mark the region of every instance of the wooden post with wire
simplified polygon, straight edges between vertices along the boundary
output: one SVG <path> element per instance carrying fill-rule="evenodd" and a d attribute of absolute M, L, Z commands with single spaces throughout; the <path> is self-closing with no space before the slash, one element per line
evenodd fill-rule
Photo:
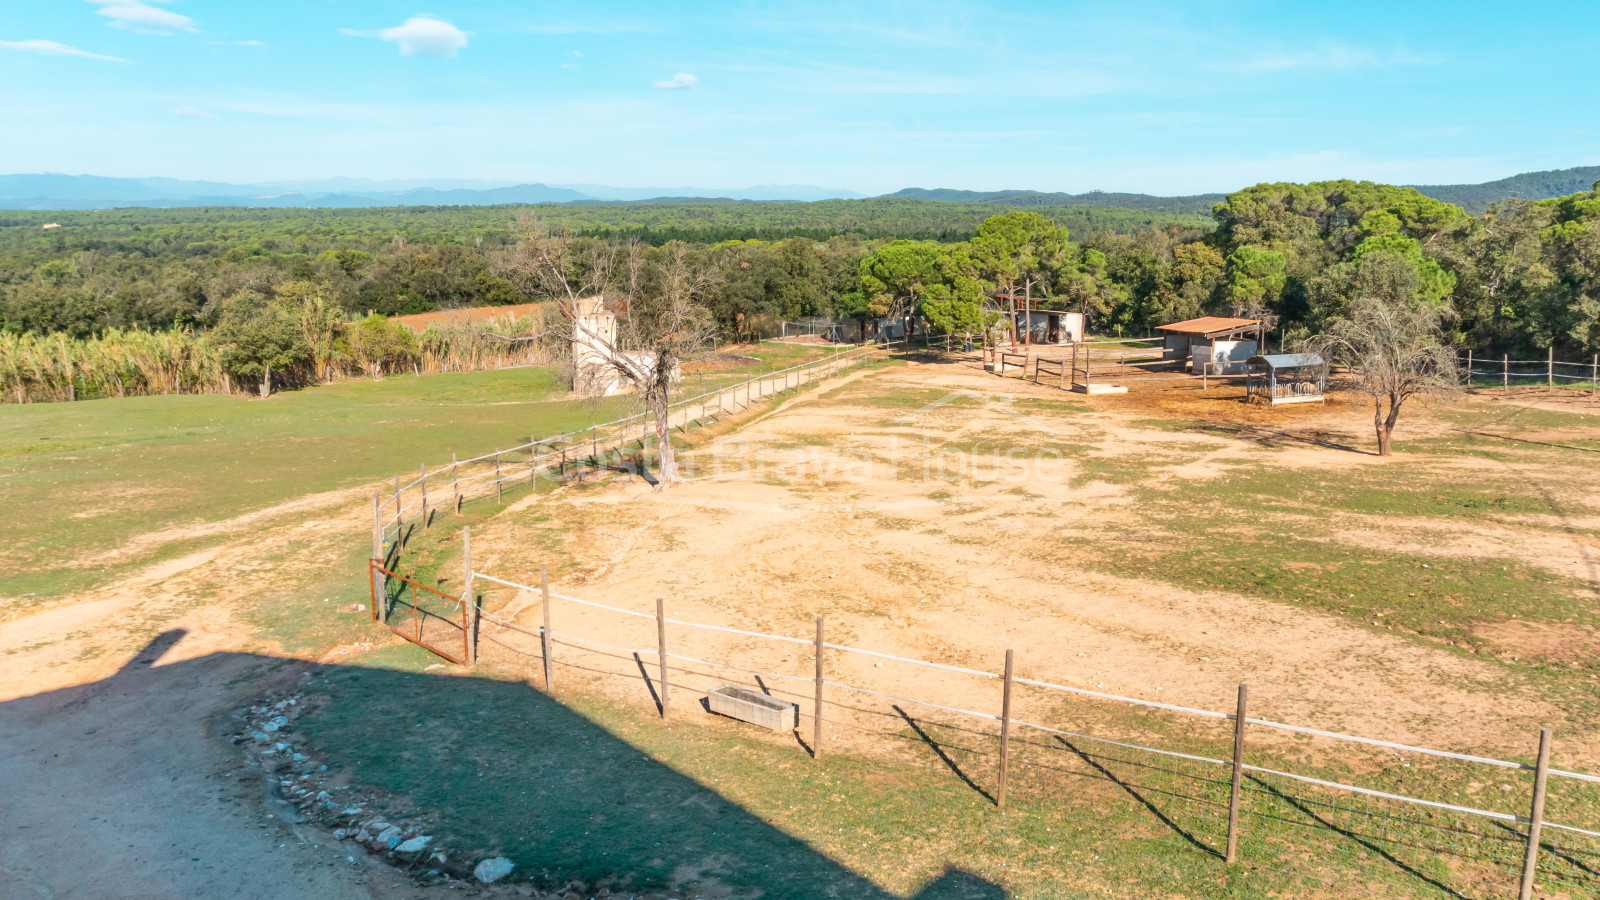
<path fill-rule="evenodd" d="M 372 515 L 373 519 L 372 536 L 372 551 L 371 558 L 381 562 L 383 558 L 382 547 L 382 525 L 379 496 L 375 491 L 372 495 Z"/>
<path fill-rule="evenodd" d="M 668 673 L 668 661 L 664 609 L 664 599 L 658 597 L 656 601 L 656 617 L 658 629 L 659 679 L 659 696 L 663 721 L 668 718 L 668 698 L 669 694 Z"/>
<path fill-rule="evenodd" d="M 541 639 L 544 675 L 546 691 L 553 691 L 553 672 L 552 657 L 553 637 L 551 629 L 551 601 L 548 583 L 548 566 L 541 565 L 542 622 Z"/>
<path fill-rule="evenodd" d="M 1509 388 L 1509 355 L 1507 354 L 1503 356 L 1503 388 Z"/>
<path fill-rule="evenodd" d="M 1003 684 L 1002 707 L 1000 719 L 1000 738 L 998 762 L 998 785 L 996 797 L 996 806 L 1003 809 L 1005 805 L 1008 779 L 1008 753 L 1014 655 L 1011 649 L 1006 650 Z"/>
<path fill-rule="evenodd" d="M 463 583 L 461 599 L 465 605 L 463 623 L 467 631 L 468 664 L 474 664 L 477 660 L 478 609 L 473 596 L 473 571 L 471 555 L 470 527 L 463 526 L 462 531 L 463 563 Z"/>
<path fill-rule="evenodd" d="M 812 751 L 814 760 L 821 760 L 822 754 L 824 683 L 824 618 L 819 616 L 816 621 L 815 652 L 815 685 L 813 715 L 814 722 Z"/>
<path fill-rule="evenodd" d="M 428 506 L 427 487 L 427 474 L 426 465 L 422 464 L 420 468 L 421 512 L 423 523 L 425 529 L 429 528 L 431 524 Z"/>
<path fill-rule="evenodd" d="M 1242 684 L 1238 687 L 1232 767 L 1232 779 L 1229 809 L 1225 862 L 1231 864 L 1237 861 L 1238 827 L 1241 796 L 1246 717 L 1247 711 L 1247 686 Z"/>
<path fill-rule="evenodd" d="M 1535 878 L 1544 805 L 1545 801 L 1549 758 L 1553 733 L 1551 729 L 1543 728 L 1540 733 L 1540 738 L 1531 808 L 1528 820 L 1528 838 L 1520 885 L 1519 900 L 1531 900 Z"/>

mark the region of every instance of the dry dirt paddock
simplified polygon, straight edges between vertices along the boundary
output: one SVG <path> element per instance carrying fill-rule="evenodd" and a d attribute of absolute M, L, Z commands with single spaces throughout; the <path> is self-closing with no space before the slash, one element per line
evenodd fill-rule
<path fill-rule="evenodd" d="M 636 480 L 614 479 L 520 502 L 474 530 L 476 570 L 533 586 L 544 563 L 557 593 L 645 612 L 664 597 L 669 617 L 807 639 L 825 616 L 828 641 L 995 673 L 1014 649 L 1019 676 L 1206 709 L 1230 709 L 1238 683 L 1251 685 L 1252 715 L 1414 744 L 1498 755 L 1527 755 L 1542 724 L 1559 728 L 1562 759 L 1576 766 L 1598 762 L 1594 718 L 1584 703 L 1593 630 L 1584 621 L 1534 622 L 1454 596 L 1457 616 L 1433 632 L 1384 624 L 1404 619 L 1410 570 L 1517 560 L 1581 606 L 1594 598 L 1600 507 L 1591 476 L 1599 428 L 1534 423 L 1544 406 L 1581 415 L 1594 407 L 1559 399 L 1475 397 L 1448 407 L 1408 409 L 1397 440 L 1411 451 L 1386 460 L 1372 455 L 1371 408 L 1346 400 L 1270 410 L 1241 404 L 1241 388 L 1164 388 L 1088 398 L 989 374 L 970 361 L 913 363 L 858 374 L 811 390 L 739 426 L 701 436 L 685 458 L 691 481 L 661 493 Z M 1305 541 L 1276 563 L 1290 572 L 1371 565 L 1388 615 L 1300 601 L 1293 592 L 1212 588 L 1195 576 L 1165 573 L 1161 555 L 1241 542 L 1249 569 L 1250 543 L 1304 532 Z M 996 712 L 999 691 L 994 681 L 834 653 L 828 678 L 962 709 Z M 1560 514 L 1434 516 L 1384 508 L 1384 492 L 1479 484 L 1550 496 Z M 811 647 L 672 627 L 673 652 L 781 675 L 810 677 Z M 655 625 L 556 600 L 555 630 L 615 648 L 654 649 Z M 635 676 L 633 684 L 575 668 L 558 676 L 648 704 L 637 660 L 558 647 L 574 665 Z M 536 643 L 513 629 L 487 625 L 484 664 L 538 670 Z M 539 623 L 537 595 L 478 582 L 491 614 L 526 627 Z M 1212 523 L 1211 504 L 1227 503 L 1229 484 L 1253 479 L 1283 496 L 1253 499 L 1256 511 Z M 1062 726 L 1084 723 L 1060 697 L 1025 694 L 1017 715 Z M 1508 437 L 1561 447 L 1517 461 L 1461 450 L 1473 432 L 1496 448 Z M 1301 483 L 1375 496 L 1372 508 L 1323 509 L 1298 494 Z M 1573 669 L 1566 683 L 1528 673 L 1528 655 Z M 809 685 L 764 679 L 808 707 Z M 751 675 L 704 669 L 694 688 Z M 839 692 L 837 697 L 882 709 L 887 700 Z M 826 740 L 860 743 L 842 723 Z"/>
<path fill-rule="evenodd" d="M 1557 727 L 1557 760 L 1571 769 L 1600 767 L 1593 655 L 1600 512 L 1594 486 L 1600 410 L 1575 400 L 1521 393 L 1407 411 L 1392 460 L 1372 457 L 1369 411 L 1346 403 L 1272 410 L 1247 408 L 1229 391 L 1152 391 L 1088 398 L 996 377 L 963 362 L 898 364 L 852 374 L 687 437 L 691 482 L 660 493 L 624 474 L 540 493 L 475 524 L 475 569 L 531 585 L 546 564 L 557 592 L 642 611 L 664 597 L 670 617 L 808 639 L 820 614 L 831 642 L 994 672 L 1012 648 L 1022 677 L 1217 710 L 1247 681 L 1255 716 L 1458 750 L 1527 757 L 1537 726 Z M 414 888 L 385 866 L 337 847 L 293 816 L 229 741 L 232 711 L 274 684 L 294 684 L 314 663 L 353 663 L 399 640 L 371 624 L 363 608 L 368 488 L 312 495 L 201 527 L 207 545 L 54 602 L 0 611 L 0 778 L 7 786 L 8 841 L 0 842 L 0 896 L 407 897 Z M 829 679 L 990 714 L 999 706 L 994 681 L 833 652 Z M 673 651 L 771 673 L 810 677 L 811 647 L 669 626 Z M 624 648 L 654 648 L 654 624 L 555 601 L 556 629 Z M 563 662 L 633 674 L 633 681 L 562 667 L 560 690 L 583 686 L 651 709 L 636 664 L 560 646 Z M 1083 704 L 1023 691 L 1016 715 L 1057 726 L 1123 727 Z M 527 636 L 488 624 L 480 666 L 539 680 Z M 537 595 L 492 587 L 484 591 L 489 612 L 524 626 L 539 622 Z M 875 752 L 884 745 L 848 728 L 885 720 L 842 710 L 826 741 Z M 448 515 L 429 534 L 445 589 L 458 568 Z M 683 690 L 673 695 L 672 715 L 708 718 Z M 886 700 L 831 691 L 830 698 L 882 712 Z M 1425 621 L 1412 606 L 1436 594 Z"/>

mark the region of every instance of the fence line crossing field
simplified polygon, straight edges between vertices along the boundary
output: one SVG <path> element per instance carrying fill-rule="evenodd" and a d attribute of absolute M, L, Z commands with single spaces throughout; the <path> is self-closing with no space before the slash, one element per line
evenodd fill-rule
<path fill-rule="evenodd" d="M 802 378 L 781 373 L 826 351 L 781 349 L 763 368 L 717 371 L 711 393 L 763 373 L 783 380 L 734 403 L 708 401 L 672 424 L 686 485 L 652 491 L 649 441 L 571 452 L 492 477 L 493 452 L 617 417 L 563 398 L 531 372 L 387 379 L 250 401 L 224 397 L 105 400 L 94 433 L 75 404 L 8 408 L 8 497 L 33 514 L 12 523 L 14 552 L 39 562 L 13 575 L 0 640 L 21 676 L 0 678 L 8 697 L 109 674 L 158 627 L 211 635 L 195 649 L 234 647 L 286 664 L 317 660 L 293 727 L 328 778 L 389 817 L 422 821 L 451 860 L 506 856 L 533 886 L 717 896 L 1516 896 L 1543 728 L 1553 729 L 1535 896 L 1586 896 L 1597 888 L 1600 785 L 1576 776 L 1600 771 L 1597 584 L 1600 502 L 1591 487 L 1600 416 L 1586 393 L 1485 387 L 1457 402 L 1408 410 L 1390 459 L 1373 456 L 1370 409 L 1335 387 L 1326 405 L 1248 406 L 1239 382 L 1150 384 L 1116 395 L 1071 394 L 1047 377 L 997 378 L 978 353 L 888 353 Z M 794 704 L 799 728 L 781 733 L 712 713 L 704 698 L 728 684 Z M 211 453 L 224 484 L 211 494 L 192 489 L 174 460 Z M 1233 802 L 1236 693 L 1249 685 L 1245 749 Z M 70 491 L 101 493 L 96 507 L 60 505 Z M 293 442 L 277 453 L 257 452 L 274 432 Z M 429 509 L 420 511 L 419 466 L 428 471 Z"/>
<path fill-rule="evenodd" d="M 731 432 L 712 430 L 685 444 L 692 484 L 664 495 L 604 480 L 462 516 L 476 524 L 472 593 L 482 608 L 480 665 L 544 686 L 547 651 L 558 696 L 574 690 L 634 704 L 634 718 L 671 714 L 727 731 L 694 700 L 721 683 L 741 683 L 794 703 L 802 722 L 790 750 L 807 755 L 825 746 L 889 764 L 926 766 L 993 804 L 997 713 L 994 690 L 896 670 L 904 656 L 990 673 L 1010 646 L 1047 681 L 1214 709 L 1234 678 L 1251 682 L 1270 719 L 1320 726 L 1305 733 L 1254 737 L 1242 787 L 1240 849 L 1301 887 L 1376 883 L 1397 894 L 1515 891 L 1527 843 L 1525 823 L 1540 724 L 1563 720 L 1560 765 L 1587 770 L 1587 711 L 1593 678 L 1580 659 L 1541 641 L 1552 633 L 1592 634 L 1594 499 L 1563 481 L 1586 465 L 1600 420 L 1582 404 L 1512 405 L 1487 397 L 1423 414 L 1402 458 L 1376 466 L 1360 452 L 1362 411 L 1345 397 L 1323 411 L 1242 410 L 1243 385 L 1088 400 L 1012 384 L 997 392 L 976 358 L 916 363 L 817 388 L 778 414 Z M 1196 854 L 1220 853 L 1228 831 L 1228 733 L 1208 735 L 1106 702 L 1018 697 L 1025 736 L 1009 742 L 1014 797 L 1070 797 L 1064 778 L 1102 780 Z M 1580 891 L 1594 887 L 1594 790 L 1582 779 L 1563 783 L 1568 829 L 1546 845 L 1546 878 Z M 825 613 L 833 639 L 888 652 L 824 680 L 832 700 L 814 739 L 809 617 Z M 445 538 L 416 545 L 411 560 L 449 585 L 461 565 Z M 1511 759 L 1488 795 L 1473 762 L 1418 753 L 1416 745 Z M 1505 450 L 1531 429 L 1561 431 L 1564 443 L 1534 455 Z M 1390 738 L 1388 749 L 1373 750 L 1314 736 L 1324 728 Z M 547 602 L 531 585 L 542 566 L 562 583 Z M 688 621 L 721 623 L 722 633 L 685 635 Z M 665 622 L 649 614 L 651 595 L 665 595 Z M 1282 865 L 1313 848 L 1317 866 Z M 791 636 L 768 648 L 749 631 Z"/>

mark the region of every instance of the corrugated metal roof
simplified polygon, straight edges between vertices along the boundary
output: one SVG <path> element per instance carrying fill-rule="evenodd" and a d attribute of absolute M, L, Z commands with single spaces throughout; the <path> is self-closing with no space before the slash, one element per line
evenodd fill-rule
<path fill-rule="evenodd" d="M 1304 353 L 1306 354 L 1276 354 L 1251 357 L 1246 363 L 1251 365 L 1266 365 L 1274 369 L 1294 368 L 1324 365 L 1324 360 L 1317 354 Z"/>
<path fill-rule="evenodd" d="M 1197 334 L 1207 336 L 1217 335 L 1233 331 L 1253 329 L 1260 326 L 1260 320 L 1207 316 L 1181 322 L 1158 326 L 1155 330 L 1185 334 Z"/>

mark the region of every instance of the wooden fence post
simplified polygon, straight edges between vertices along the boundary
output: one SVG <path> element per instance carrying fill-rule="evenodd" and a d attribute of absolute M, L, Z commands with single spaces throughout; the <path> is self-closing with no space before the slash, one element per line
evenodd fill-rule
<path fill-rule="evenodd" d="M 1503 357 L 1503 388 L 1509 388 L 1509 357 L 1507 353 Z"/>
<path fill-rule="evenodd" d="M 501 468 L 500 453 L 495 453 L 495 481 L 497 493 L 497 502 L 503 502 L 503 485 L 501 473 Z"/>
<path fill-rule="evenodd" d="M 1472 384 L 1473 364 L 1473 350 L 1469 347 L 1467 354 L 1467 374 L 1466 383 L 1469 388 Z"/>
<path fill-rule="evenodd" d="M 1551 729 L 1545 728 L 1541 730 L 1532 801 L 1529 818 L 1527 847 L 1520 886 L 1519 900 L 1530 900 L 1533 891 L 1546 790 L 1549 757 L 1552 734 Z"/>
<path fill-rule="evenodd" d="M 1238 688 L 1232 768 L 1232 777 L 1225 862 L 1231 864 L 1237 862 L 1237 848 L 1239 813 L 1240 809 L 1247 700 L 1247 686 L 1242 684 Z"/>
<path fill-rule="evenodd" d="M 427 475 L 426 466 L 424 463 L 421 467 L 421 513 L 425 530 L 431 526 L 427 500 Z"/>
<path fill-rule="evenodd" d="M 552 656 L 553 638 L 551 630 L 551 605 L 550 592 L 548 586 L 548 566 L 541 565 L 542 625 L 541 638 L 544 675 L 547 692 L 553 691 L 553 676 Z"/>
<path fill-rule="evenodd" d="M 1553 343 L 1548 350 L 1548 368 L 1547 372 L 1548 378 L 1548 387 L 1553 389 L 1554 385 L 1553 372 Z"/>
<path fill-rule="evenodd" d="M 1000 719 L 1000 732 L 998 786 L 996 800 L 997 806 L 1003 809 L 1005 805 L 1008 777 L 1008 758 L 1009 730 L 1013 676 L 1013 650 L 1006 650 L 1003 686 L 1002 709 Z"/>
<path fill-rule="evenodd" d="M 816 621 L 815 654 L 815 686 L 813 714 L 814 723 L 813 736 L 813 758 L 820 761 L 822 754 L 824 681 L 824 620 L 820 615 Z"/>
<path fill-rule="evenodd" d="M 659 694 L 661 706 L 661 714 L 664 721 L 668 718 L 668 668 L 664 608 L 664 599 L 658 597 L 656 603 L 656 614 L 658 630 L 659 678 Z"/>
<path fill-rule="evenodd" d="M 458 466 L 455 452 L 452 452 L 452 467 L 451 472 L 453 503 L 455 508 L 455 512 L 459 515 L 461 508 L 461 495 L 459 491 L 459 481 L 457 472 Z"/>
<path fill-rule="evenodd" d="M 461 599 L 464 604 L 463 624 L 467 631 L 467 661 L 475 664 L 477 660 L 477 607 L 473 595 L 473 570 L 471 556 L 470 527 L 463 526 L 462 531 L 463 561 L 463 586 Z"/>

